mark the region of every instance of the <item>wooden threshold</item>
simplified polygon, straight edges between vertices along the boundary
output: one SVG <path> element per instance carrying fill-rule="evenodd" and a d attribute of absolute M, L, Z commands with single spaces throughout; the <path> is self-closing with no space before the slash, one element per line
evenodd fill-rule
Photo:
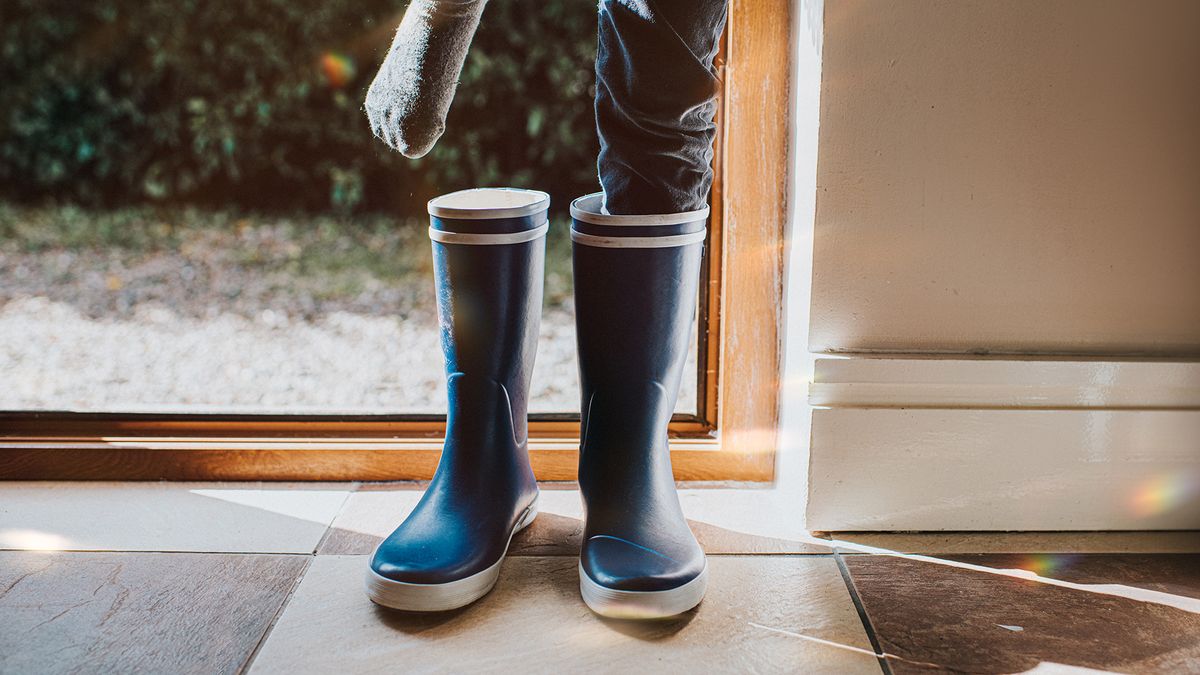
<path fill-rule="evenodd" d="M 10 437 L 75 437 L 86 438 L 120 436 L 195 438 L 261 437 L 397 439 L 442 439 L 446 428 L 445 417 L 440 415 L 366 416 L 224 415 L 220 416 L 204 415 L 93 413 L 48 412 L 44 413 L 0 413 L 0 440 Z M 530 416 L 529 438 L 578 438 L 579 418 L 576 414 L 541 414 Z M 677 414 L 672 419 L 668 433 L 671 438 L 713 438 L 716 430 L 714 425 L 694 416 Z"/>
<path fill-rule="evenodd" d="M 133 437 L 7 437 L 0 441 L 0 475 L 13 480 L 39 480 L 50 476 L 62 480 L 361 480 L 372 481 L 430 479 L 436 467 L 442 444 L 438 440 L 403 439 L 263 437 L 212 439 L 137 436 Z M 702 481 L 723 480 L 746 481 L 767 480 L 762 471 L 762 459 L 722 451 L 716 439 L 679 439 L 671 441 L 671 452 L 677 480 Z M 575 481 L 578 456 L 576 439 L 532 439 L 530 451 L 534 471 L 540 481 Z"/>
<path fill-rule="evenodd" d="M 94 413 L 43 413 L 32 417 L 26 414 L 0 414 L 0 478 L 17 480 L 421 480 L 433 477 L 446 427 L 442 416 L 380 418 L 376 416 L 308 418 L 251 416 L 214 418 L 203 415 L 129 415 Z M 712 426 L 692 416 L 678 414 L 671 424 L 669 438 L 678 480 L 769 480 L 773 458 L 755 458 L 722 451 L 720 439 Z M 579 419 L 575 415 L 542 415 L 530 422 L 530 452 L 535 472 L 540 480 L 561 481 L 576 480 Z"/>

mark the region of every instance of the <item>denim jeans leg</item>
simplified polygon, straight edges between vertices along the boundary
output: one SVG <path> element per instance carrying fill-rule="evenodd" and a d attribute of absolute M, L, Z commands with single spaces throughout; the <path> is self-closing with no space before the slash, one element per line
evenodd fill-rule
<path fill-rule="evenodd" d="M 712 145 L 715 134 L 716 95 L 719 85 L 713 64 L 727 16 L 727 0 L 600 0 L 595 106 L 600 145 L 598 168 L 607 212 L 614 214 L 672 213 L 703 208 L 712 183 Z"/>

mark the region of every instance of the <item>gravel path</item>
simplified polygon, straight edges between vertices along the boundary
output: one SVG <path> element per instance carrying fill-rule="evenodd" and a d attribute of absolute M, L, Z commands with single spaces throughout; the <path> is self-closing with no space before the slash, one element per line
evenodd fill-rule
<path fill-rule="evenodd" d="M 180 250 L 133 254 L 55 250 L 24 252 L 0 249 L 0 409 L 173 412 L 444 412 L 445 387 L 431 287 L 424 270 L 410 276 L 408 281 L 360 283 L 353 297 L 340 298 L 312 290 L 312 280 L 294 280 L 278 270 L 260 274 L 231 258 Z M 533 385 L 533 412 L 577 411 L 579 405 L 572 308 L 568 299 L 545 309 Z M 695 410 L 695 387 L 685 385 L 677 411 Z M 686 372 L 696 372 L 693 352 Z"/>
<path fill-rule="evenodd" d="M 336 312 L 313 321 L 292 318 L 267 310 L 252 320 L 228 312 L 205 319 L 181 317 L 161 305 L 138 306 L 127 319 L 87 318 L 71 305 L 42 298 L 10 300 L 0 311 L 0 369 L 7 384 L 0 389 L 0 409 L 55 409 L 140 411 L 333 412 L 380 413 L 444 411 L 445 386 L 436 323 L 431 317 L 411 316 L 405 319 Z M 561 308 L 544 314 L 535 374 L 536 411 L 571 411 L 579 409 L 572 316 Z"/>

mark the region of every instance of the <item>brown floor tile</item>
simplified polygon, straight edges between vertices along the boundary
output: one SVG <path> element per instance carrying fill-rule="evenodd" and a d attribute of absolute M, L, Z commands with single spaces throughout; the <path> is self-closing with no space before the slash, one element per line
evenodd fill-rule
<path fill-rule="evenodd" d="M 1133 587 L 1200 600 L 1200 554 L 1118 554 L 1096 555 L 1062 554 L 983 554 L 969 555 L 941 556 L 949 559 L 990 568 L 1026 570 L 1041 576 L 1074 583 L 1095 585 L 1117 583 Z"/>
<path fill-rule="evenodd" d="M 382 539 L 378 536 L 340 528 L 332 527 L 317 549 L 317 555 L 339 555 L 370 554 Z"/>
<path fill-rule="evenodd" d="M 1119 672 L 1146 673 L 1200 672 L 1200 601 L 1195 600 L 1200 584 L 1200 555 L 1006 555 L 990 554 L 929 557 L 858 555 L 844 557 L 872 627 L 894 671 L 901 673 L 929 670 L 933 664 L 949 670 L 978 673 L 1015 673 L 1049 663 Z M 1064 585 L 1035 580 L 1029 572 Z"/>
<path fill-rule="evenodd" d="M 831 541 L 841 553 L 937 553 L 941 554 L 1000 553 L 1200 553 L 1200 531 L 1102 532 L 1074 532 L 853 532 L 819 533 L 818 537 Z"/>
<path fill-rule="evenodd" d="M 0 557 L 0 673 L 129 672 L 170 673 L 233 673 L 245 664 L 311 558 L 293 555 L 166 553 L 61 553 L 1 552 Z"/>

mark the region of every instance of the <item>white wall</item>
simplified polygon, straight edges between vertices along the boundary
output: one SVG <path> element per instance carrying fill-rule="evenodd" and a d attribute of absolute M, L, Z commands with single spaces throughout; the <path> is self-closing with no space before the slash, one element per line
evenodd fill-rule
<path fill-rule="evenodd" d="M 780 466 L 808 465 L 806 525 L 813 530 L 896 529 L 1162 529 L 1200 526 L 1200 377 L 1194 363 L 1200 356 L 1200 3 L 1193 0 L 824 0 L 796 0 L 791 162 Z M 857 376 L 831 385 L 848 395 L 807 405 L 815 360 L 811 350 L 863 361 Z M 930 357 L 940 360 L 954 382 L 931 380 Z M 1181 376 L 1160 381 L 1151 372 L 1175 363 Z M 1122 399 L 1131 381 L 1158 389 Z M 879 379 L 892 371 L 904 374 L 898 383 Z M 1030 359 L 1042 359 L 1047 367 L 1020 367 Z"/>
<path fill-rule="evenodd" d="M 793 0 L 791 100 L 790 121 L 788 208 L 785 261 L 785 284 L 782 334 L 784 343 L 780 420 L 781 428 L 777 472 L 780 491 L 796 498 L 786 508 L 802 517 L 807 496 L 807 473 L 811 410 L 808 404 L 808 387 L 814 373 L 814 359 L 808 348 L 810 289 L 812 271 L 820 85 L 821 78 L 822 22 L 824 0 Z"/>
<path fill-rule="evenodd" d="M 828 352 L 930 352 L 1200 355 L 1200 2 L 1189 0 L 920 0 L 831 0 L 826 4 L 811 338 L 813 349 Z"/>

